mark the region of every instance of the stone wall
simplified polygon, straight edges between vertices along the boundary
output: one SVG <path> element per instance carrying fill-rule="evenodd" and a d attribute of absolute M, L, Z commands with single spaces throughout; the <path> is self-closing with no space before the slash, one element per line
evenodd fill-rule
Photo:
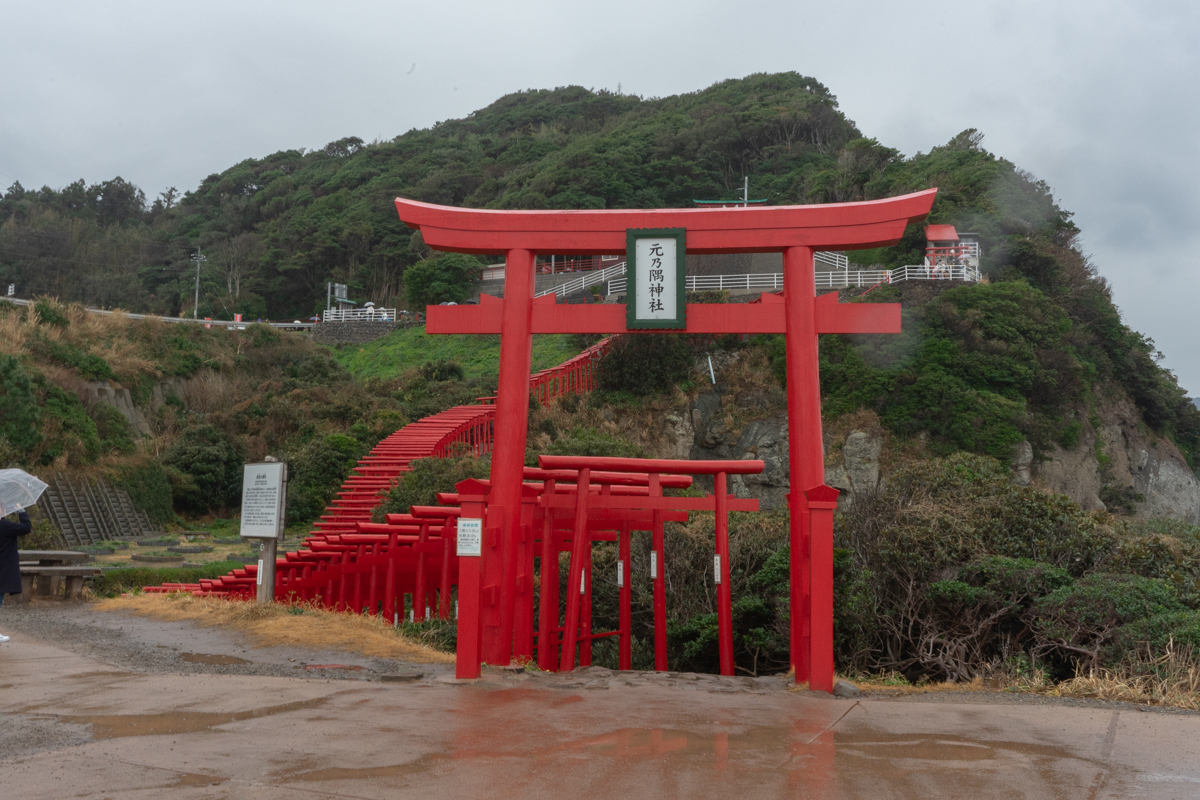
<path fill-rule="evenodd" d="M 398 327 L 398 323 L 393 321 L 346 321 L 342 322 L 325 322 L 315 325 L 312 330 L 312 339 L 315 343 L 327 345 L 348 344 L 360 344 L 372 341 L 390 333 Z"/>

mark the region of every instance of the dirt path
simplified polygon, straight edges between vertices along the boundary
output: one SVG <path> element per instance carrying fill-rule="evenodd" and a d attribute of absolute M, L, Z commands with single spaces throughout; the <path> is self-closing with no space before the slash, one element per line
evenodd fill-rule
<path fill-rule="evenodd" d="M 15 637 L 0 648 L 0 782 L 6 796 L 26 798 L 357 797 L 781 797 L 1111 797 L 1186 798 L 1200 795 L 1200 715 L 1143 713 L 1130 706 L 1095 707 L 964 698 L 842 700 L 788 690 L 782 680 L 618 673 L 595 669 L 557 676 L 494 673 L 471 685 L 447 684 L 447 666 L 403 663 L 306 648 L 255 648 L 229 631 L 70 607 L 34 609 L 23 615 L 0 611 L 0 627 Z M 359 670 L 308 670 L 307 665 L 361 666 Z"/>

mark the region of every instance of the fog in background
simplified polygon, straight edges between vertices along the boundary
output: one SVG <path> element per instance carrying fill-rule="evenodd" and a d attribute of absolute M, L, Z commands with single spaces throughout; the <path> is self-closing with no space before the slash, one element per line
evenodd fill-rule
<path fill-rule="evenodd" d="M 193 190 L 204 177 L 243 160 L 290 148 L 316 148 L 347 135 L 380 140 L 468 114 L 513 91 L 575 84 L 652 97 L 695 91 L 722 80 L 760 72 L 796 71 L 827 84 L 863 133 L 909 155 L 930 149 L 972 126 L 985 134 L 984 146 L 1046 181 L 1083 230 L 1082 246 L 1112 285 L 1127 322 L 1154 339 L 1187 390 L 1200 395 L 1200 352 L 1194 347 L 1200 242 L 1200 149 L 1196 147 L 1200 4 L 1193 2 L 886 2 L 612 2 L 591 5 L 537 2 L 212 2 L 188 5 L 117 0 L 106 3 L 0 1 L 0 187 L 18 180 L 28 189 L 122 176 L 153 197 L 169 186 Z"/>

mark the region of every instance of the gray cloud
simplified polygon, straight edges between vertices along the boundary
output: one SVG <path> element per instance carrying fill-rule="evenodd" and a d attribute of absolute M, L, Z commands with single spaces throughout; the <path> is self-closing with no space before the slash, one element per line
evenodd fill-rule
<path fill-rule="evenodd" d="M 1046 180 L 1085 231 L 1083 245 L 1111 283 L 1128 322 L 1154 338 L 1185 386 L 1200 394 L 1200 356 L 1193 344 L 1200 244 L 1200 156 L 1194 143 L 1200 112 L 1194 97 L 1200 72 L 1200 6 L 1190 2 L 1096 0 L 889 3 L 742 2 L 708 0 L 567 4 L 530 0 L 495 2 L 214 2 L 186 5 L 118 0 L 108 3 L 0 1 L 0 180 L 35 187 L 122 176 L 142 186 L 150 197 L 170 185 L 185 189 L 242 159 L 294 147 L 314 148 L 346 135 L 388 139 L 405 131 L 469 113 L 510 91 L 574 84 L 654 96 L 694 91 L 720 80 L 754 72 L 796 70 L 828 85 L 864 132 L 909 154 L 930 149 L 970 126 L 985 132 L 985 146 Z"/>

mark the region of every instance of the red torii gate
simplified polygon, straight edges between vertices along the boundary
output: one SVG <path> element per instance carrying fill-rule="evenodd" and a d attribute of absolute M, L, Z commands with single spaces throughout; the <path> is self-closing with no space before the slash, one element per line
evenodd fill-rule
<path fill-rule="evenodd" d="M 521 518 L 522 472 L 527 433 L 532 337 L 533 333 L 783 333 L 786 338 L 787 401 L 789 425 L 791 658 L 797 682 L 808 682 L 813 689 L 833 690 L 833 529 L 813 531 L 811 510 L 828 510 L 834 499 L 825 495 L 817 335 L 824 333 L 900 333 L 899 304 L 839 304 L 835 293 L 816 298 L 813 255 L 816 250 L 862 249 L 893 245 L 900 240 L 907 224 L 922 221 L 931 210 L 936 188 L 899 197 L 865 202 L 818 205 L 708 209 L 526 211 L 453 208 L 396 198 L 398 216 L 408 226 L 420 230 L 426 244 L 435 250 L 505 256 L 505 299 L 481 296 L 481 306 L 428 306 L 426 330 L 430 333 L 501 334 L 501 356 L 486 529 L 499 535 L 504 564 L 513 563 Z M 628 330 L 624 305 L 558 305 L 553 295 L 534 300 L 536 255 L 624 255 L 629 229 L 686 229 L 686 252 L 698 254 L 782 252 L 785 275 L 783 297 L 764 295 L 762 305 L 691 304 L 686 307 L 686 329 Z M 482 643 L 482 658 L 491 664 L 510 664 L 513 643 L 493 627 Z M 498 577 L 502 595 L 515 589 L 516 572 L 504 569 Z"/>

